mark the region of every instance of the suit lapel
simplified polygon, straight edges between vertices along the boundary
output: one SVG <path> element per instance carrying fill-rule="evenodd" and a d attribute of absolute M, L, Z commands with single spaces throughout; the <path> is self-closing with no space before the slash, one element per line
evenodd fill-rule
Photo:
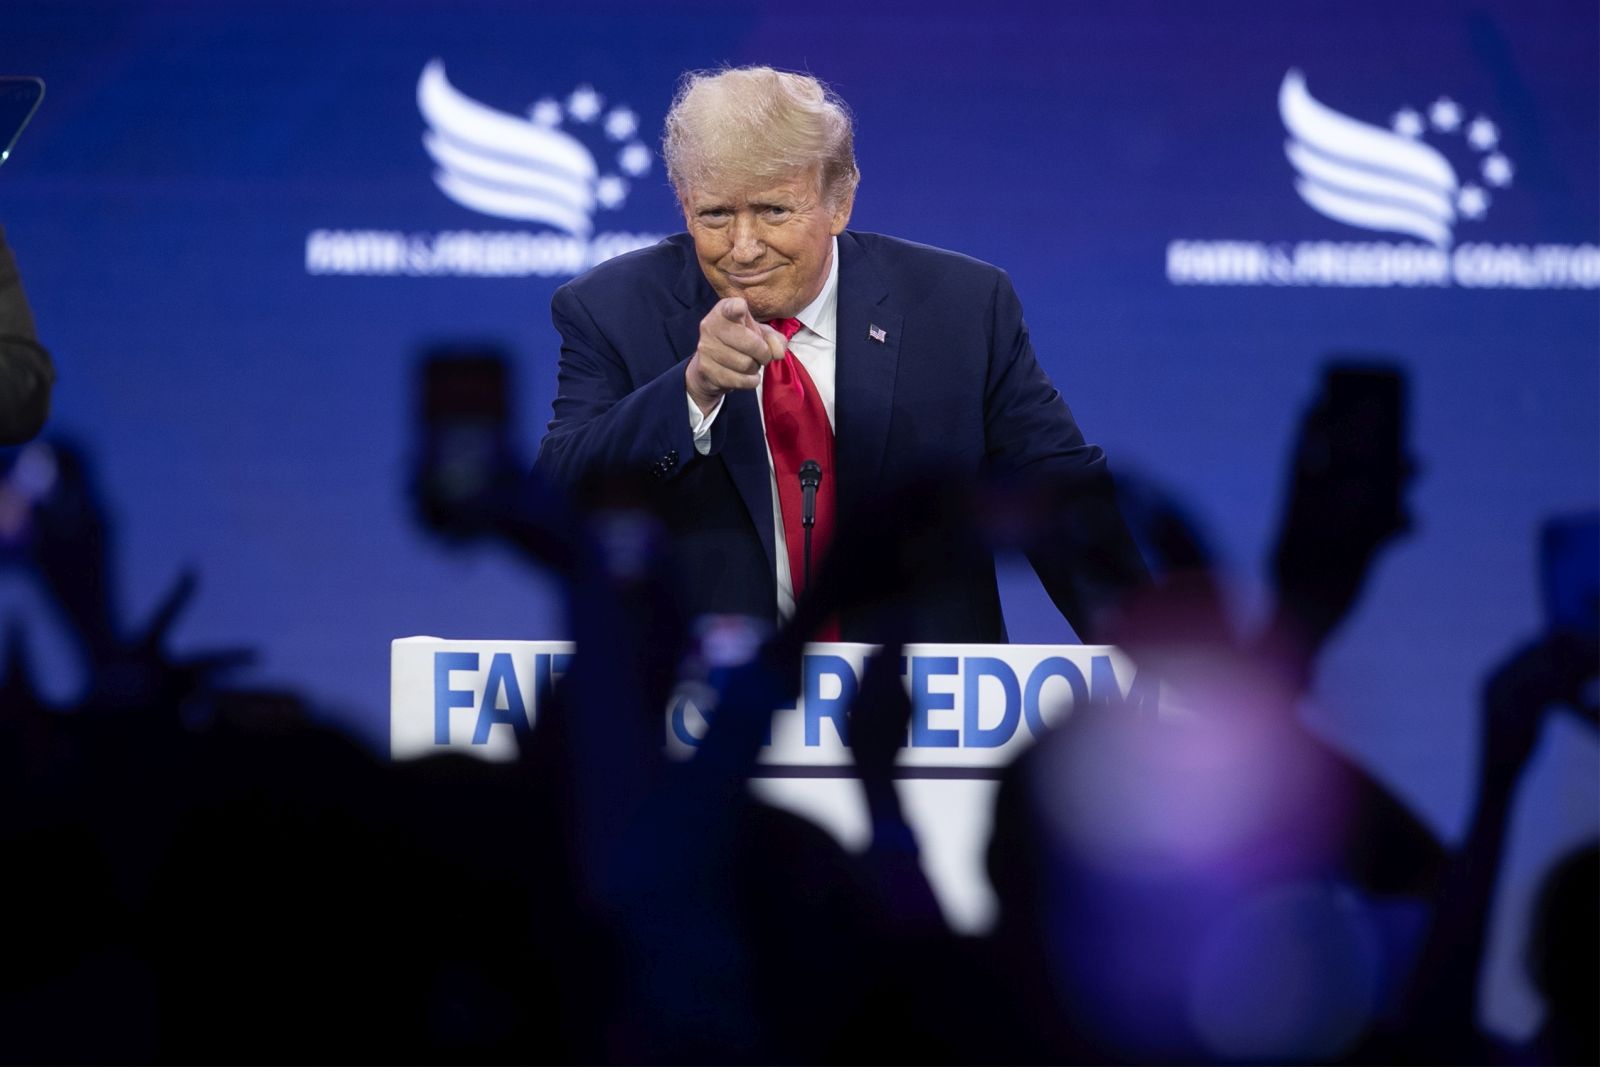
<path fill-rule="evenodd" d="M 839 504 L 842 511 L 871 492 L 881 478 L 890 425 L 904 316 L 894 310 L 887 287 L 872 262 L 853 234 L 847 231 L 839 236 L 840 263 L 836 355 L 835 446 Z"/>
<path fill-rule="evenodd" d="M 750 390 L 741 390 L 726 395 L 719 420 L 727 420 L 725 441 L 719 454 L 753 521 L 769 565 L 769 573 L 775 574 L 776 551 L 771 490 L 771 473 L 767 457 L 764 429 L 755 393 Z"/>
<path fill-rule="evenodd" d="M 776 555 L 769 468 L 760 411 L 753 391 L 742 390 L 727 394 L 717 420 L 726 435 L 717 457 L 722 461 L 753 522 L 769 565 L 769 573 L 775 574 Z M 686 306 L 685 310 L 670 318 L 667 323 L 669 339 L 679 363 L 693 355 L 698 343 L 700 323 L 717 301 L 716 295 L 704 278 L 691 246 L 688 250 L 686 267 L 675 288 L 676 295 Z"/>

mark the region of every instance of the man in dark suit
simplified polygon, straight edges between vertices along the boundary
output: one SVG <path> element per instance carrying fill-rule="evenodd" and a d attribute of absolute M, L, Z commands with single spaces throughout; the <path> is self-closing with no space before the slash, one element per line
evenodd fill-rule
<path fill-rule="evenodd" d="M 957 482 L 992 473 L 1069 479 L 1096 535 L 1087 544 L 1039 546 L 1029 555 L 1047 590 L 1081 635 L 1093 638 L 1099 613 L 1117 594 L 1146 581 L 1144 566 L 1114 509 L 1102 451 L 1085 443 L 1064 401 L 1037 364 L 1010 281 L 1001 270 L 955 253 L 846 229 L 858 180 L 849 118 L 841 102 L 809 76 L 749 68 L 687 78 L 667 119 L 666 156 L 689 232 L 610 261 L 557 290 L 552 314 L 563 339 L 558 394 L 537 466 L 565 485 L 606 470 L 648 472 L 665 483 L 668 515 L 690 610 L 772 617 L 788 614 L 809 566 L 800 546 L 811 512 L 799 475 L 809 459 L 819 468 L 813 532 L 825 544 L 835 514 L 847 517 L 884 490 L 935 469 Z M 1005 637 L 992 557 L 952 558 L 941 580 L 912 595 L 912 639 L 997 642 Z M 844 640 L 874 640 L 873 620 L 866 615 L 841 619 Z"/>

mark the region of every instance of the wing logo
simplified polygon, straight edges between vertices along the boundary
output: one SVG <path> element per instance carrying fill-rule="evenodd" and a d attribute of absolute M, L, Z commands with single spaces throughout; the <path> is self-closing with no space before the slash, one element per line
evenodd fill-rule
<path fill-rule="evenodd" d="M 604 107 L 604 99 L 590 86 L 579 86 L 562 102 L 546 96 L 531 107 L 527 118 L 504 112 L 471 99 L 450 84 L 442 60 L 435 58 L 426 65 L 417 83 L 417 104 L 427 126 L 422 143 L 435 164 L 434 182 L 447 197 L 466 208 L 497 217 L 542 223 L 582 239 L 591 235 L 595 210 L 621 208 L 630 190 L 627 175 L 637 179 L 649 171 L 653 159 L 649 150 L 636 139 L 637 116 L 625 106 Z M 586 142 L 562 127 L 568 126 L 600 126 L 607 141 L 617 145 L 614 172 L 604 173 Z"/>
<path fill-rule="evenodd" d="M 1452 242 L 1458 219 L 1477 221 L 1485 216 L 1492 198 L 1484 186 L 1509 187 L 1514 171 L 1510 160 L 1499 150 L 1499 128 L 1484 115 L 1467 121 L 1459 104 L 1442 95 L 1423 113 L 1406 106 L 1393 116 L 1390 129 L 1365 123 L 1333 110 L 1312 97 L 1299 70 L 1287 72 L 1278 94 L 1279 113 L 1290 136 L 1284 149 L 1297 174 L 1296 189 L 1307 204 L 1325 216 L 1357 227 L 1414 236 L 1445 248 Z M 1420 139 L 1429 129 L 1441 135 L 1462 135 L 1472 150 L 1481 155 L 1474 180 L 1462 182 L 1446 156 Z"/>
<path fill-rule="evenodd" d="M 1166 244 L 1166 275 L 1170 284 L 1188 286 L 1285 286 L 1351 289 L 1460 287 L 1470 289 L 1600 290 L 1600 244 L 1493 243 L 1470 232 L 1517 180 L 1517 169 L 1504 150 L 1502 129 L 1484 113 L 1470 111 L 1446 94 L 1421 107 L 1406 103 L 1391 114 L 1386 127 L 1343 114 L 1312 97 L 1301 70 L 1289 69 L 1277 89 L 1278 112 L 1287 136 L 1284 147 L 1299 198 L 1317 213 L 1340 224 L 1406 238 L 1345 241 L 1323 237 L 1303 240 L 1179 238 Z"/>
<path fill-rule="evenodd" d="M 1309 206 L 1331 219 L 1362 228 L 1410 235 L 1442 247 L 1452 242 L 1460 183 L 1449 161 L 1437 149 L 1398 132 L 1356 120 L 1331 109 L 1311 96 L 1300 71 L 1290 70 L 1281 84 L 1278 100 L 1280 114 L 1290 137 L 1284 149 L 1298 175 L 1295 188 Z"/>

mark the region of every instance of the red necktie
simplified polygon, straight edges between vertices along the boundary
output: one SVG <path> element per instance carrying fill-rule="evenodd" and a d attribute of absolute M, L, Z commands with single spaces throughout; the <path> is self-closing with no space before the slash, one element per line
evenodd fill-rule
<path fill-rule="evenodd" d="M 808 373 L 791 351 L 783 359 L 766 364 L 762 384 L 762 408 L 768 446 L 771 454 L 795 597 L 799 600 L 805 585 L 805 532 L 802 521 L 802 491 L 798 471 L 807 460 L 814 460 L 821 468 L 821 478 L 815 501 L 815 516 L 811 546 L 811 567 L 815 574 L 832 536 L 835 508 L 833 432 L 820 397 Z M 786 342 L 803 327 L 797 319 L 775 319 L 769 324 L 784 335 Z M 816 637 L 820 641 L 838 640 L 838 625 L 831 620 Z"/>

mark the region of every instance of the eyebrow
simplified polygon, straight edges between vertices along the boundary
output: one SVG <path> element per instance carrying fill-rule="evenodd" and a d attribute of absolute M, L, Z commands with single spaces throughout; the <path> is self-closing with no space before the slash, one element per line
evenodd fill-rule
<path fill-rule="evenodd" d="M 755 209 L 775 208 L 785 210 L 798 210 L 801 198 L 780 194 L 769 196 L 757 196 L 744 199 L 737 204 L 730 200 L 710 200 L 690 206 L 694 215 L 701 215 L 715 211 L 737 211 L 740 205 Z"/>

